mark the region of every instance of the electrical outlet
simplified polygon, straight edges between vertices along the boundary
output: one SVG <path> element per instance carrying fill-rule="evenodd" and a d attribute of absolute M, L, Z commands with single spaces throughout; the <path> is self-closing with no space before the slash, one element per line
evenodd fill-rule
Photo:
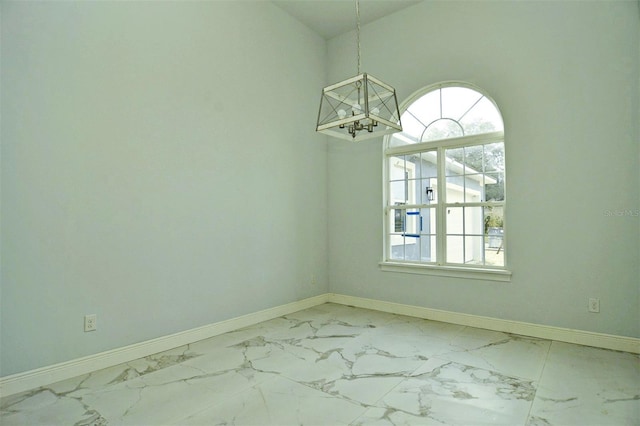
<path fill-rule="evenodd" d="M 600 303 L 599 299 L 595 298 L 589 298 L 589 302 L 588 307 L 589 312 L 595 313 L 599 313 L 600 311 Z"/>
<path fill-rule="evenodd" d="M 87 332 L 93 331 L 97 330 L 97 315 L 95 314 L 89 314 L 91 315 L 86 315 L 84 318 L 84 331 Z"/>
<path fill-rule="evenodd" d="M 310 285 L 315 286 L 317 284 L 316 275 L 314 274 L 312 274 L 310 278 Z"/>

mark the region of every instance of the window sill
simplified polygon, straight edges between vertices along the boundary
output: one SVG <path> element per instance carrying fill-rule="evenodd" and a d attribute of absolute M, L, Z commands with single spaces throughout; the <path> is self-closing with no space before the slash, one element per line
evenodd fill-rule
<path fill-rule="evenodd" d="M 379 263 L 381 271 L 429 275 L 458 278 L 475 279 L 480 280 L 506 282 L 510 282 L 512 273 L 511 271 L 500 269 L 470 268 L 466 267 L 444 266 L 397 262 L 392 262 L 387 261 Z"/>

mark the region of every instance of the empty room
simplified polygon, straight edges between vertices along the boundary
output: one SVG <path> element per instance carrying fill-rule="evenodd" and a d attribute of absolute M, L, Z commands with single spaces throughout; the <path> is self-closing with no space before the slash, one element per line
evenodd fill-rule
<path fill-rule="evenodd" d="M 640 425 L 640 2 L 636 0 L 552 1 L 379 0 L 41 1 L 0 1 L 0 198 L 0 425 Z"/>

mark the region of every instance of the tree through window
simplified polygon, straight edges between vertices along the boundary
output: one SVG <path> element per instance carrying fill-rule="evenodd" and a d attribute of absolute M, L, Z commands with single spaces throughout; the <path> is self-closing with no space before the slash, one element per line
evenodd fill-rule
<path fill-rule="evenodd" d="M 505 169 L 504 130 L 501 114 L 493 101 L 475 87 L 459 83 L 443 83 L 423 90 L 410 99 L 402 115 L 403 132 L 392 135 L 386 139 L 385 156 L 385 262 L 468 267 L 490 269 L 505 269 Z"/>

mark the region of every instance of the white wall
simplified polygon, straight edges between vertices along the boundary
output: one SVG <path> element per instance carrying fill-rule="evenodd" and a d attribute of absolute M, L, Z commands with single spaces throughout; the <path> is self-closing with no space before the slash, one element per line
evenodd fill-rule
<path fill-rule="evenodd" d="M 329 152 L 330 285 L 332 292 L 459 312 L 640 338 L 640 218 L 636 216 L 607 216 L 607 211 L 640 210 L 639 137 L 639 17 L 637 1 L 598 2 L 439 2 L 427 1 L 362 27 L 362 69 L 396 87 L 401 102 L 422 87 L 445 80 L 460 80 L 475 84 L 491 94 L 503 112 L 506 127 L 508 267 L 514 272 L 510 284 L 379 271 L 378 263 L 382 258 L 382 140 L 351 145 L 332 141 Z M 329 41 L 329 81 L 338 81 L 353 74 L 355 57 L 352 32 Z M 586 312 L 588 297 L 600 298 L 601 314 Z"/>
<path fill-rule="evenodd" d="M 158 337 L 327 292 L 326 139 L 313 132 L 320 90 L 325 84 L 326 42 L 269 2 L 2 2 L 2 217 L 1 372 L 3 376 Z M 97 313 L 98 331 L 83 333 L 83 315 Z"/>
<path fill-rule="evenodd" d="M 330 83 L 354 74 L 354 33 L 330 40 L 328 57 L 324 40 L 267 2 L 2 2 L 1 103 L 2 129 L 0 376 L 8 375 L 200 326 L 328 291 L 480 315 L 639 337 L 640 218 L 608 216 L 604 212 L 640 209 L 639 15 L 637 2 L 424 2 L 362 28 L 363 69 L 397 87 L 401 101 L 426 84 L 453 79 L 471 82 L 488 91 L 502 108 L 507 133 L 509 265 L 514 274 L 510 284 L 381 272 L 382 240 L 381 140 L 356 144 L 331 141 L 328 165 L 325 139 L 312 131 L 327 67 Z M 86 313 L 98 313 L 98 332 L 83 333 L 81 320 Z M 601 314 L 586 313 L 587 297 L 601 298 Z"/>

